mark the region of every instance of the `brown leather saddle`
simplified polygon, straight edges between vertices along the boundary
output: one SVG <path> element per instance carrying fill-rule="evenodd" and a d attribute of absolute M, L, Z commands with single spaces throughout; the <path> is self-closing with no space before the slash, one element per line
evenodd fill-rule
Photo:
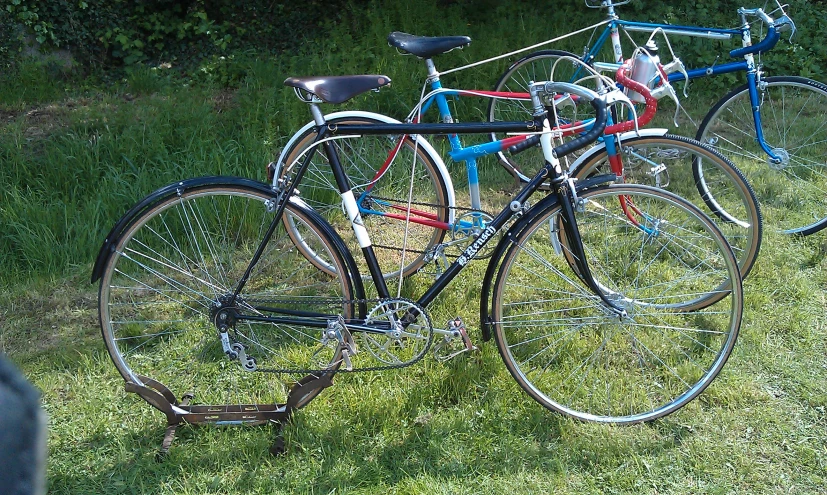
<path fill-rule="evenodd" d="M 345 76 L 299 77 L 290 77 L 283 82 L 287 86 L 297 88 L 314 95 L 324 102 L 337 104 L 342 103 L 362 93 L 389 85 L 391 81 L 386 75 L 350 75 Z"/>

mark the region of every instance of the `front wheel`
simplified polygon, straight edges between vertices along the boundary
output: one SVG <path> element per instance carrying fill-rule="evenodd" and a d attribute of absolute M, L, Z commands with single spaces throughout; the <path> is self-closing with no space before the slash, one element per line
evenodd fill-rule
<path fill-rule="evenodd" d="M 228 181 L 181 189 L 154 203 L 133 220 L 114 244 L 113 251 L 105 265 L 99 292 L 99 312 L 103 338 L 114 364 L 127 382 L 151 386 L 153 380 L 165 385 L 177 398 L 193 393 L 192 404 L 235 407 L 284 402 L 287 391 L 282 380 L 297 382 L 303 375 L 335 372 L 341 364 L 341 353 L 336 341 L 323 335 L 326 321 L 355 317 L 353 300 L 365 297 L 355 292 L 340 248 L 316 213 L 289 203 L 285 212 L 304 240 L 333 270 L 320 270 L 298 250 L 280 222 L 237 298 L 231 297 L 274 217 L 267 204 L 274 197 L 267 187 L 255 187 Z M 223 336 L 235 351 L 243 350 L 248 360 L 227 357 L 218 324 L 227 325 Z M 273 315 L 282 316 L 279 322 L 264 320 Z M 315 393 L 301 399 L 299 407 L 311 399 Z"/>
<path fill-rule="evenodd" d="M 827 85 L 803 77 L 774 76 L 763 78 L 759 84 L 758 93 L 761 126 L 765 142 L 781 160 L 779 164 L 770 163 L 769 157 L 757 141 L 748 84 L 732 91 L 715 104 L 703 120 L 698 130 L 697 140 L 712 146 L 735 162 L 751 184 L 762 207 L 767 224 L 785 233 L 808 235 L 827 227 L 827 128 L 823 116 L 827 103 Z"/>
<path fill-rule="evenodd" d="M 581 280 L 565 254 L 560 252 L 558 220 L 561 210 L 557 203 L 538 213 L 516 235 L 503 258 L 494 284 L 492 314 L 496 344 L 509 372 L 531 397 L 548 409 L 583 420 L 622 424 L 653 420 L 673 412 L 701 393 L 719 373 L 731 352 L 739 330 L 743 308 L 743 293 L 737 263 L 722 233 L 699 209 L 672 193 L 646 186 L 626 184 L 606 186 L 580 192 L 576 217 L 590 269 L 598 285 L 613 303 L 624 308 L 627 314 L 619 317 Z M 725 292 L 716 304 L 701 307 L 686 303 L 716 290 Z"/>

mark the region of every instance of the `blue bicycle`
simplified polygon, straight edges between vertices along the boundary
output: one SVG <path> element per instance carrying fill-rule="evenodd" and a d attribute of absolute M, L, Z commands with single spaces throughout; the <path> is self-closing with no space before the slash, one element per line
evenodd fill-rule
<path fill-rule="evenodd" d="M 448 155 L 453 161 L 465 163 L 470 201 L 467 207 L 458 205 L 451 176 L 439 153 L 425 140 L 418 136 L 392 135 L 344 135 L 340 132 L 333 143 L 350 180 L 364 224 L 374 238 L 374 247 L 386 267 L 395 267 L 384 276 L 409 275 L 430 264 L 437 276 L 461 250 L 475 241 L 493 217 L 483 204 L 479 185 L 478 158 L 532 143 L 526 135 L 506 136 L 493 142 L 474 145 L 464 144 L 458 135 L 447 135 Z M 627 181 L 665 188 L 691 201 L 716 220 L 734 250 L 743 276 L 747 275 L 759 252 L 762 224 L 758 203 L 747 181 L 732 163 L 720 154 L 694 140 L 668 134 L 666 129 L 636 129 L 633 121 L 609 126 L 602 141 L 568 163 L 567 167 L 578 180 L 596 173 L 614 173 Z M 339 229 L 354 248 L 357 244 L 347 233 L 346 217 L 341 214 L 336 180 L 322 148 L 316 140 L 316 122 L 309 122 L 290 139 L 272 168 L 273 187 L 280 187 L 291 178 L 306 155 L 310 154 L 310 164 L 298 192 L 299 196 Z M 455 97 L 507 98 L 517 101 L 529 97 L 528 93 L 445 88 L 434 63 L 435 56 L 471 43 L 466 36 L 424 37 L 395 32 L 388 37 L 389 44 L 403 53 L 419 57 L 426 64 L 429 93 L 423 96 L 405 120 L 415 122 L 432 109 L 437 110 L 440 122 L 454 122 L 449 103 Z M 382 114 L 359 111 L 346 111 L 325 115 L 325 124 L 332 127 L 355 124 L 391 124 L 400 122 Z M 576 95 L 558 95 L 548 106 L 571 117 L 573 108 L 583 114 Z M 650 102 L 639 122 L 641 126 L 650 120 L 657 108 L 657 101 L 643 85 L 640 90 Z M 692 163 L 705 163 L 703 188 L 692 175 Z M 522 180 L 537 172 L 526 167 L 516 175 Z M 534 146 L 522 150 L 526 155 L 534 155 Z M 534 158 L 535 165 L 545 163 L 541 156 Z M 604 86 L 614 86 L 613 80 L 605 79 Z M 288 224 L 289 233 L 298 230 Z M 623 71 L 617 70 L 616 76 L 621 79 Z"/>
<path fill-rule="evenodd" d="M 741 24 L 736 28 L 728 29 L 635 22 L 621 19 L 614 8 L 629 1 L 585 0 L 587 7 L 607 9 L 607 23 L 594 44 L 578 57 L 565 51 L 546 50 L 533 53 L 513 63 L 496 84 L 495 91 L 524 92 L 529 81 L 547 79 L 553 65 L 565 57 L 575 57 L 594 64 L 607 42 L 611 44 L 614 62 L 623 62 L 621 39 L 629 32 L 653 32 L 658 29 L 670 35 L 683 35 L 712 40 L 741 39 L 742 46 L 729 52 L 730 57 L 740 60 L 669 74 L 670 82 L 737 72 L 746 73 L 746 83 L 734 89 L 718 101 L 703 119 L 697 131 L 696 139 L 715 148 L 732 159 L 752 185 L 764 212 L 767 223 L 786 233 L 808 235 L 827 227 L 827 125 L 821 115 L 827 106 L 827 85 L 807 78 L 792 76 L 765 76 L 756 58 L 776 45 L 782 32 L 795 32 L 794 24 L 781 7 L 767 13 L 762 9 L 737 9 Z M 509 121 L 531 113 L 527 100 L 491 100 L 488 112 L 490 121 Z M 557 64 L 557 80 L 578 80 L 580 68 L 564 61 Z M 749 18 L 758 18 L 767 32 L 759 42 L 753 44 Z M 512 158 L 500 153 L 500 160 L 512 173 L 524 180 L 519 164 Z M 697 161 L 693 166 L 695 175 L 703 182 L 704 161 Z"/>

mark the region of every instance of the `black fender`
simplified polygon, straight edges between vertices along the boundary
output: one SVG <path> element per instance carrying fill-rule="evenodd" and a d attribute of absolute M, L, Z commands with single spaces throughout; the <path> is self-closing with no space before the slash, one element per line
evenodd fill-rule
<path fill-rule="evenodd" d="M 123 234 L 140 216 L 143 212 L 174 195 L 182 195 L 185 191 L 217 185 L 240 186 L 251 188 L 276 198 L 278 194 L 270 184 L 259 182 L 251 179 L 229 176 L 207 176 L 179 181 L 160 188 L 150 194 L 135 205 L 119 219 L 107 235 L 98 253 L 91 275 L 91 284 L 102 278 L 104 268 Z M 299 198 L 295 196 L 290 198 L 291 203 L 312 218 L 330 239 L 345 261 L 356 298 L 361 300 L 365 299 L 363 282 L 357 266 L 352 255 L 336 230 L 314 210 Z M 366 312 L 362 302 L 360 312 L 363 316 Z"/>
<path fill-rule="evenodd" d="M 543 198 L 540 202 L 533 206 L 507 230 L 495 248 L 491 256 L 483 279 L 480 300 L 480 325 L 483 341 L 488 342 L 491 338 L 491 330 L 492 321 L 491 314 L 493 309 L 489 302 L 491 297 L 494 278 L 499 268 L 501 259 L 517 237 L 536 216 L 542 214 L 557 204 L 558 200 L 557 195 L 552 193 Z M 604 184 L 616 182 L 617 177 L 613 174 L 590 177 L 576 182 L 576 191 L 578 192 Z"/>

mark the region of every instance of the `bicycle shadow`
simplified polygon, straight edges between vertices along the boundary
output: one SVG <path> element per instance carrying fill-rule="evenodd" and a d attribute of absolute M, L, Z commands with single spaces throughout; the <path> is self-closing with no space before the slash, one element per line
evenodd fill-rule
<path fill-rule="evenodd" d="M 562 417 L 535 404 L 515 384 L 490 371 L 500 364 L 489 355 L 479 367 L 457 361 L 437 380 L 416 380 L 418 374 L 433 370 L 402 370 L 389 376 L 366 374 L 356 378 L 338 378 L 340 382 L 297 413 L 285 428 L 286 454 L 275 458 L 268 451 L 278 431 L 275 427 L 242 427 L 180 426 L 168 455 L 159 460 L 157 456 L 165 430 L 164 417 L 136 398 L 125 399 L 115 418 L 123 417 L 123 424 L 101 425 L 94 432 L 75 440 L 60 439 L 52 448 L 48 481 L 50 493 L 123 493 L 152 494 L 197 485 L 202 492 L 288 491 L 306 493 L 344 493 L 377 479 L 390 486 L 403 486 L 423 476 L 436 483 L 450 483 L 476 472 L 488 478 L 508 477 L 520 470 L 550 474 L 604 468 L 608 463 L 619 468 L 644 448 L 651 455 L 678 448 L 692 432 L 669 420 L 631 427 L 616 427 L 583 423 Z M 374 401 L 379 407 L 353 403 L 351 398 L 365 386 L 376 387 L 377 380 L 386 380 L 389 387 L 397 387 L 387 402 Z M 84 465 L 84 459 L 98 459 L 96 466 Z M 139 413 L 127 420 L 127 407 Z M 400 387 L 397 379 L 408 377 Z M 640 438 L 648 439 L 642 446 Z"/>

